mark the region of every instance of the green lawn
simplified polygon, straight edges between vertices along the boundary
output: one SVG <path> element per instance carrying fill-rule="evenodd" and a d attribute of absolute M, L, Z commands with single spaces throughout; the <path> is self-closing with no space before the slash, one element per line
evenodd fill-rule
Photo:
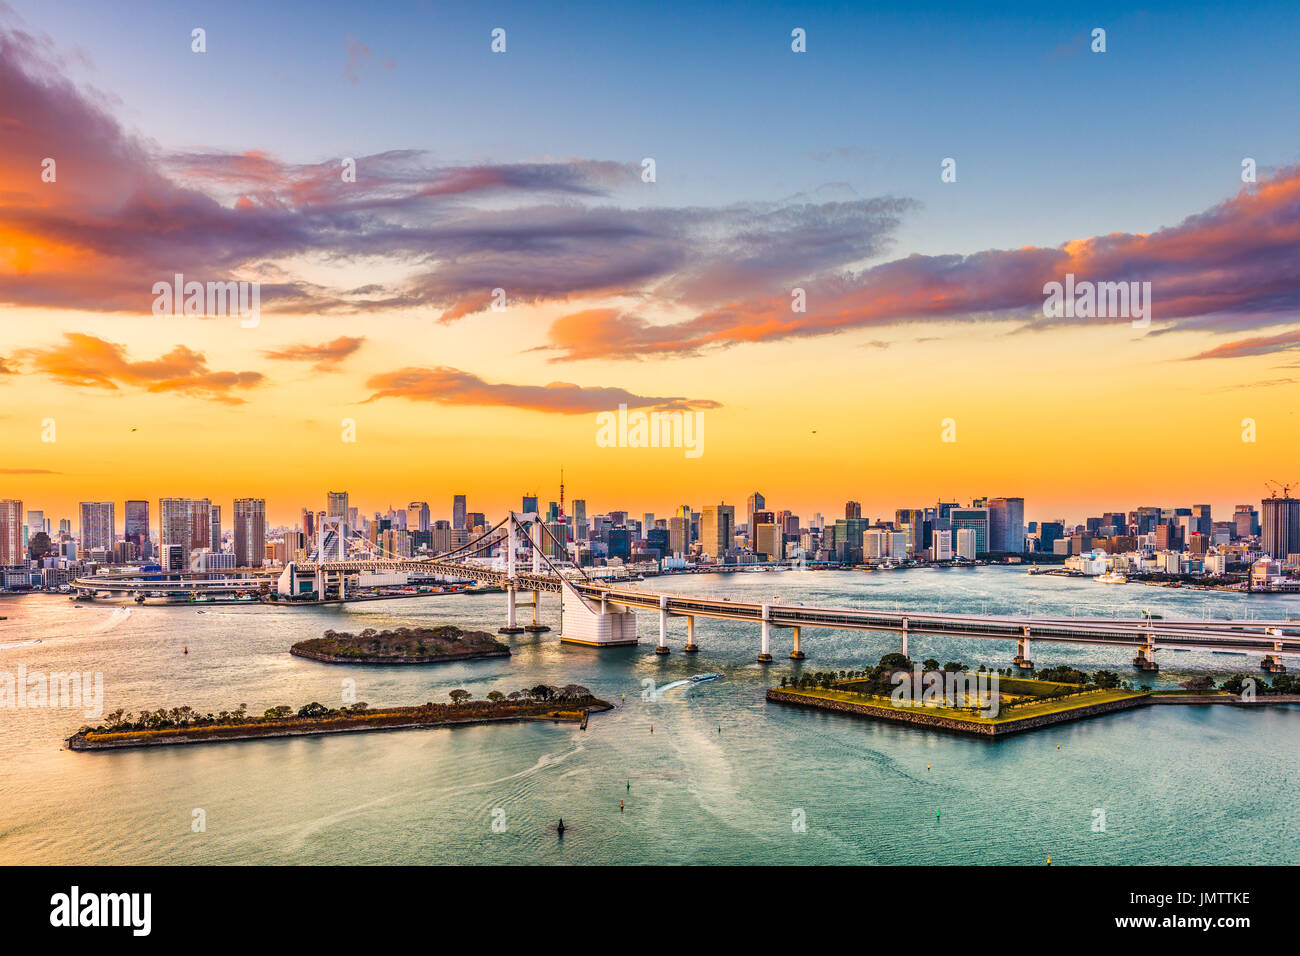
<path fill-rule="evenodd" d="M 1093 691 L 1061 699 L 1047 699 L 1000 712 L 996 718 L 982 717 L 977 711 L 956 709 L 942 706 L 931 706 L 908 708 L 896 708 L 888 696 L 868 695 L 837 690 L 778 688 L 793 693 L 815 698 L 930 714 L 977 724 L 997 724 L 1114 701 L 1145 696 L 1146 692 L 1115 689 Z M 1021 681 L 1052 687 L 1067 686 L 1043 682 Z"/>

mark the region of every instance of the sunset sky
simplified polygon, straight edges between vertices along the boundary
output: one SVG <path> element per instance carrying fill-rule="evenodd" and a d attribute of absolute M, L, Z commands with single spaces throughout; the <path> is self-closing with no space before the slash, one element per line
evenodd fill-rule
<path fill-rule="evenodd" d="M 993 17 L 973 5 L 927 4 L 876 12 L 786 5 L 705 14 L 653 4 L 534 4 L 318 3 L 273 13 L 256 4 L 12 2 L 0 13 L 0 495 L 67 518 L 81 499 L 263 496 L 276 523 L 344 488 L 364 513 L 423 499 L 448 518 L 453 493 L 469 493 L 469 509 L 498 516 L 526 491 L 557 498 L 559 470 L 590 510 L 669 511 L 764 492 L 770 508 L 836 516 L 851 498 L 870 516 L 971 496 L 1023 495 L 1030 521 L 1158 504 L 1259 502 L 1266 479 L 1300 484 L 1300 14 L 1294 2 L 1241 5 L 1014 6 Z M 1151 282 L 1154 320 L 1043 318 L 1043 285 L 1069 273 L 1082 280 Z M 704 451 L 597 447 L 596 415 L 620 405 L 701 412 Z M 153 316 L 154 284 L 186 279 L 261 282 L 261 319 Z M 791 52 L 793 28 L 807 30 L 807 53 Z M 1090 51 L 1092 28 L 1106 29 L 1106 53 Z M 956 159 L 956 182 L 940 182 L 943 158 Z M 807 312 L 791 311 L 793 288 L 806 290 Z M 191 51 L 193 28 L 206 30 L 206 53 Z M 489 49 L 496 27 L 506 30 L 506 53 Z M 57 181 L 41 181 L 44 159 L 56 160 Z M 1245 157 L 1255 160 L 1257 183 L 1242 182 Z M 656 182 L 641 181 L 645 157 L 655 159 Z M 505 311 L 490 309 L 493 288 L 505 289 Z M 943 420 L 955 420 L 956 442 L 941 441 Z M 340 176 L 344 158 L 356 160 L 356 182 Z"/>

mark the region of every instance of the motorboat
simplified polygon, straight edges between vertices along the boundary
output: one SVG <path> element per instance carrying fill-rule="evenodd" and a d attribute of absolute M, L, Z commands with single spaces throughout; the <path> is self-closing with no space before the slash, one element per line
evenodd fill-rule
<path fill-rule="evenodd" d="M 719 679 L 721 675 L 714 673 L 705 673 L 693 675 L 688 679 L 693 683 L 699 683 L 711 681 Z"/>

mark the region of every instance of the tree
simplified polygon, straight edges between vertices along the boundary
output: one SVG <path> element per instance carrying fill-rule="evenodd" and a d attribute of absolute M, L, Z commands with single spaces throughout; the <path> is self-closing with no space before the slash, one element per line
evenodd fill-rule
<path fill-rule="evenodd" d="M 938 661 L 932 658 L 928 658 L 923 661 L 922 666 L 923 671 L 935 671 L 940 669 L 940 665 Z"/>
<path fill-rule="evenodd" d="M 314 701 L 299 709 L 297 716 L 307 718 L 314 718 L 326 715 L 330 710 L 322 704 Z"/>
<path fill-rule="evenodd" d="M 449 696 L 452 700 L 453 704 L 459 706 L 473 696 L 469 692 L 463 689 L 456 689 L 449 692 Z"/>
<path fill-rule="evenodd" d="M 886 668 L 910 668 L 912 664 L 912 660 L 900 653 L 890 653 L 881 657 L 880 662 L 880 666 Z"/>
<path fill-rule="evenodd" d="M 960 672 L 965 670 L 965 666 L 962 662 L 949 661 L 943 665 L 942 669 L 946 672 Z"/>
<path fill-rule="evenodd" d="M 506 698 L 502 692 L 494 690 L 486 694 L 486 698 L 494 703 L 498 703 Z"/>

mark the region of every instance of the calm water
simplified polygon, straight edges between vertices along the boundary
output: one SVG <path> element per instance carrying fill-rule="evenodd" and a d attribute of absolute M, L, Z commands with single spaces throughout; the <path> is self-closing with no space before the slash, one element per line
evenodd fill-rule
<path fill-rule="evenodd" d="M 757 665 L 757 628 L 701 619 L 698 656 L 680 654 L 686 622 L 672 621 L 670 657 L 654 656 L 658 618 L 642 616 L 640 647 L 599 651 L 558 645 L 558 633 L 512 638 L 513 658 L 421 668 L 340 668 L 290 657 L 288 645 L 325 630 L 444 623 L 495 630 L 505 620 L 502 594 L 389 601 L 323 609 L 135 607 L 77 606 L 62 597 L 0 598 L 0 671 L 103 671 L 107 711 L 192 705 L 203 710 L 341 701 L 341 680 L 355 678 L 358 698 L 374 705 L 442 700 L 457 686 L 481 695 L 537 684 L 578 682 L 623 706 L 593 718 L 586 733 L 570 725 L 528 724 L 223 744 L 98 754 L 68 753 L 60 740 L 87 721 L 78 711 L 0 710 L 0 863 L 609 863 L 1025 863 L 1234 863 L 1291 863 L 1300 851 L 1300 708 L 1153 707 L 991 743 L 768 705 L 763 689 L 794 671 L 787 632 L 776 631 L 775 666 Z M 991 568 L 965 571 L 767 573 L 649 579 L 643 587 L 827 603 L 999 612 L 1102 614 L 1152 608 L 1171 616 L 1300 616 L 1300 600 L 1109 586 Z M 862 667 L 897 647 L 896 636 L 805 630 L 807 669 Z M 1014 649 L 1009 642 L 912 639 L 913 656 L 1006 666 Z M 1257 672 L 1254 658 L 1165 653 L 1161 684 L 1199 673 Z M 1035 660 L 1135 674 L 1119 652 L 1037 644 Z M 721 682 L 671 687 L 654 700 L 641 699 L 646 680 L 661 687 L 707 669 L 725 675 Z M 558 599 L 546 595 L 543 620 L 558 625 Z M 195 808 L 206 812 L 206 833 L 190 830 Z M 570 829 L 562 841 L 549 829 L 561 815 Z M 491 830 L 496 809 L 504 812 L 505 832 Z M 1093 832 L 1097 808 L 1105 812 L 1105 832 Z M 791 827 L 798 811 L 806 820 L 806 833 Z"/>

